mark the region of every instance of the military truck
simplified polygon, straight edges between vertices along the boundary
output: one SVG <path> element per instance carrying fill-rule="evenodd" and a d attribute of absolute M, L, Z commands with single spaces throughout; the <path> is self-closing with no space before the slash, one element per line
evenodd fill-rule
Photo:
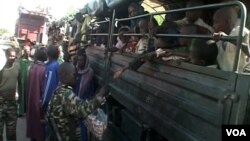
<path fill-rule="evenodd" d="M 126 70 L 120 79 L 113 80 L 114 71 L 118 68 L 126 65 L 139 56 L 138 55 L 129 53 L 105 53 L 105 49 L 93 45 L 87 48 L 87 54 L 90 60 L 91 66 L 95 72 L 95 77 L 98 86 L 108 82 L 111 88 L 111 95 L 108 101 L 106 109 L 109 116 L 109 125 L 103 140 L 138 141 L 217 141 L 221 140 L 222 129 L 222 125 L 234 125 L 249 124 L 249 94 L 250 78 L 248 74 L 237 73 L 237 58 L 235 62 L 235 68 L 232 72 L 194 65 L 189 63 L 174 61 L 148 61 L 141 66 L 138 70 Z M 88 8 L 94 16 L 108 16 L 105 21 L 97 22 L 95 24 L 109 23 L 109 28 L 106 32 L 98 33 L 89 32 L 87 36 L 90 38 L 100 36 L 104 36 L 108 38 L 107 48 L 111 47 L 114 43 L 114 39 L 117 34 L 115 27 L 117 21 L 128 21 L 134 18 L 139 18 L 143 16 L 149 16 L 172 13 L 176 12 L 179 13 L 191 10 L 196 10 L 201 9 L 206 11 L 206 16 L 204 19 L 211 23 L 211 9 L 214 9 L 227 6 L 239 6 L 241 15 L 241 30 L 238 37 L 224 37 L 220 40 L 237 40 L 238 54 L 242 37 L 242 31 L 246 21 L 246 9 L 244 4 L 238 1 L 223 3 L 216 1 L 208 1 L 202 6 L 187 8 L 183 7 L 186 1 L 176 0 L 155 0 L 135 1 L 143 4 L 147 3 L 149 7 L 151 2 L 165 7 L 165 11 L 147 14 L 135 17 L 127 18 L 127 10 L 128 4 L 132 1 L 126 0 L 100 0 L 95 2 L 96 7 Z M 211 39 L 212 35 L 183 35 L 165 34 L 160 36 L 169 36 Z M 150 7 L 154 9 L 158 7 Z"/>

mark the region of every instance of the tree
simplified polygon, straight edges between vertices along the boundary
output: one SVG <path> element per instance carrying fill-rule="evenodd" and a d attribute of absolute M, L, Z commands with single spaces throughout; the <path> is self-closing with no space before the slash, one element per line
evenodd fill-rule
<path fill-rule="evenodd" d="M 8 29 L 4 28 L 0 28 L 0 35 L 2 35 L 8 33 L 9 33 Z"/>

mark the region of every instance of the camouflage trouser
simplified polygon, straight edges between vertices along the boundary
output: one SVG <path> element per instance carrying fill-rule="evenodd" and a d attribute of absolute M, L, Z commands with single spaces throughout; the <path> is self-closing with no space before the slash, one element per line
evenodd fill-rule
<path fill-rule="evenodd" d="M 0 98 L 0 141 L 2 141 L 3 136 L 3 132 L 4 124 L 6 125 L 6 136 L 8 141 L 16 141 L 16 132 L 17 114 L 17 105 L 15 100 L 4 100 L 1 96 Z"/>

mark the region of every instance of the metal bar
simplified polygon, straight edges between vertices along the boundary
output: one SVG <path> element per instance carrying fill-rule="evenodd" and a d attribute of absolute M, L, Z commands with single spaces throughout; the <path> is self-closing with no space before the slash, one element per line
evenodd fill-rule
<path fill-rule="evenodd" d="M 146 33 L 148 34 L 135 33 L 125 33 L 121 35 L 129 36 L 144 36 L 142 35 L 148 36 L 150 34 Z M 115 33 L 115 34 L 112 35 L 116 36 L 120 35 L 122 34 Z"/>
<path fill-rule="evenodd" d="M 213 36 L 211 35 L 198 35 L 192 34 L 194 35 L 189 35 L 185 34 L 187 35 L 181 34 L 155 34 L 155 36 L 164 37 L 173 37 L 188 38 L 193 38 L 208 39 L 213 39 Z M 221 35 L 220 40 L 228 41 L 232 40 L 236 40 L 237 38 L 237 36 L 222 36 Z"/>
<path fill-rule="evenodd" d="M 115 14 L 115 9 L 113 12 L 112 18 L 110 31 L 109 36 L 109 43 L 108 48 L 113 46 L 113 39 L 112 36 L 113 38 L 114 28 L 115 22 L 114 18 L 116 13 Z"/>
<path fill-rule="evenodd" d="M 237 1 L 233 3 L 237 4 L 240 8 L 241 12 L 240 20 L 241 20 L 240 24 L 240 28 L 237 40 L 237 50 L 235 56 L 234 64 L 233 68 L 233 71 L 237 73 L 239 64 L 240 51 L 242 50 L 240 50 L 242 47 L 242 43 L 243 31 L 245 27 L 246 19 L 246 8 L 244 4 L 241 2 Z"/>
<path fill-rule="evenodd" d="M 198 35 L 194 34 L 190 35 L 186 34 L 156 34 L 153 36 L 164 37 L 173 37 L 188 38 L 193 38 L 208 39 L 213 39 L 213 36 L 211 35 Z M 236 40 L 238 36 L 223 36 L 219 38 L 221 39 L 220 40 L 228 41 L 235 40 Z M 148 34 L 132 33 L 125 33 L 127 34 L 123 34 L 121 35 L 127 36 L 151 36 Z M 117 36 L 121 34 L 114 34 L 112 35 Z"/>
<path fill-rule="evenodd" d="M 148 30 L 149 32 L 149 36 L 150 38 L 153 37 L 153 34 L 151 26 Z M 150 18 L 150 24 L 153 24 L 153 20 L 152 22 L 153 18 L 153 15 L 151 15 Z"/>
<path fill-rule="evenodd" d="M 101 24 L 106 23 L 111 21 L 109 20 L 105 20 L 107 21 L 101 21 L 90 23 L 93 24 Z"/>
<path fill-rule="evenodd" d="M 106 33 L 90 33 L 92 34 L 85 33 L 85 35 L 96 36 L 108 36 L 110 34 Z"/>
<path fill-rule="evenodd" d="M 117 21 L 123 21 L 135 19 L 146 17 L 152 15 L 157 15 L 171 13 L 182 12 L 189 11 L 198 10 L 212 8 L 216 8 L 224 6 L 231 6 L 236 5 L 242 7 L 240 6 L 242 3 L 238 1 L 232 1 L 234 2 L 230 2 L 215 4 L 211 4 L 207 5 L 199 6 L 184 8 L 169 10 L 168 11 L 156 12 L 143 15 L 136 16 L 132 17 L 119 19 L 114 19 Z"/>
<path fill-rule="evenodd" d="M 106 71 L 105 76 L 105 84 L 108 84 L 109 82 L 110 69 L 111 65 L 111 59 L 112 53 L 108 54 L 110 53 L 106 53 L 105 60 L 106 58 L 105 63 L 105 73 Z M 114 20 L 116 12 L 117 11 L 113 10 L 112 20 L 111 22 L 109 34 L 109 40 L 107 48 L 109 48 L 113 47 L 113 36 L 114 30 L 115 20 Z"/>

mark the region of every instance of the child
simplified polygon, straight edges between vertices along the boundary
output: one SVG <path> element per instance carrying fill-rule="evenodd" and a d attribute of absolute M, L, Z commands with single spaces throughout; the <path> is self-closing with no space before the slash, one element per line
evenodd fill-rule
<path fill-rule="evenodd" d="M 175 47 L 170 50 L 165 50 L 166 53 L 165 54 L 161 54 L 161 56 L 168 57 L 170 57 L 169 59 L 173 59 L 170 56 L 176 56 L 173 58 L 187 58 L 189 55 L 189 49 L 191 45 L 192 41 L 192 38 L 179 38 L 179 42 L 180 46 Z M 180 30 L 180 34 L 186 35 L 199 34 L 210 34 L 210 33 L 207 29 L 197 25 L 193 24 L 188 24 L 183 26 L 182 26 Z"/>
<path fill-rule="evenodd" d="M 105 101 L 105 97 L 108 93 L 108 91 L 107 86 L 102 87 L 102 88 L 96 96 L 90 100 L 80 100 L 73 92 L 72 88 L 75 84 L 76 83 L 75 76 L 75 68 L 73 64 L 64 62 L 66 63 L 61 64 L 58 70 L 59 80 L 60 78 L 60 84 L 55 91 L 51 100 L 49 104 L 48 113 L 48 120 L 53 130 L 59 134 L 57 137 L 60 137 L 62 141 L 68 141 L 66 140 L 73 141 L 78 139 L 75 139 L 75 127 L 77 120 L 74 119 L 85 118 L 90 114 Z"/>
<path fill-rule="evenodd" d="M 191 63 L 197 65 L 203 66 L 214 67 L 214 65 L 216 69 L 216 60 L 218 53 L 218 49 L 216 44 L 215 41 L 209 40 L 209 41 L 202 39 L 194 39 L 192 42 L 190 52 L 190 57 L 189 55 L 190 61 Z"/>
<path fill-rule="evenodd" d="M 236 43 L 232 41 L 231 42 L 227 41 L 223 41 L 219 40 L 221 35 L 222 36 L 228 36 L 226 35 L 234 36 L 238 36 L 240 27 L 236 23 L 238 18 L 237 16 L 237 12 L 231 7 L 225 7 L 227 8 L 222 8 L 216 11 L 213 18 L 213 22 L 214 32 L 215 30 L 214 36 L 215 40 L 217 40 L 218 51 L 218 55 L 217 59 L 218 63 L 220 69 L 224 71 L 233 71 L 234 64 L 235 60 L 235 55 L 238 47 L 235 45 Z M 243 68 L 246 63 L 246 57 L 249 56 L 249 31 L 245 28 L 244 27 L 243 34 L 242 46 L 241 49 L 238 70 L 235 71 L 243 72 Z"/>
<path fill-rule="evenodd" d="M 124 50 L 128 50 L 128 49 L 132 50 L 132 48 L 130 48 L 128 44 L 130 39 L 130 36 L 125 36 L 122 34 L 131 33 L 131 31 L 129 27 L 125 26 L 123 27 L 121 27 L 118 32 L 119 35 L 117 37 L 117 42 L 115 46 L 116 47 L 111 47 L 107 49 L 107 51 L 114 52 L 119 51 L 123 52 Z"/>

